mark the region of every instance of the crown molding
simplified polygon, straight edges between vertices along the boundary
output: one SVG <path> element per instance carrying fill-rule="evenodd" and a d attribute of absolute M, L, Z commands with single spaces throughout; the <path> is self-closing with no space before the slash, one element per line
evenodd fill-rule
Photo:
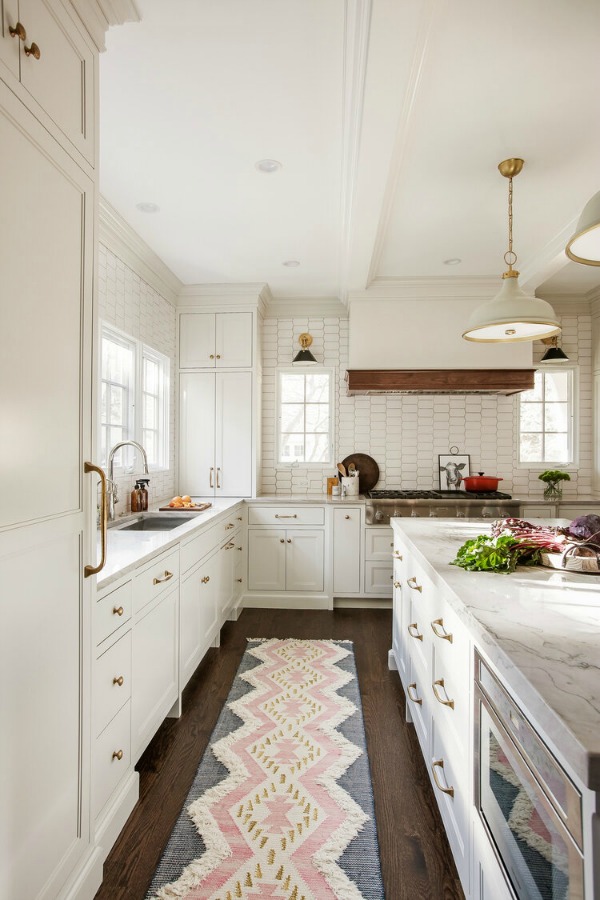
<path fill-rule="evenodd" d="M 237 307 L 250 305 L 258 309 L 260 315 L 265 315 L 272 298 L 269 286 L 265 283 L 207 283 L 182 286 L 178 294 L 177 301 L 177 307 L 199 307 L 203 308 L 212 307 L 224 308 L 229 307 Z"/>
<path fill-rule="evenodd" d="M 121 25 L 127 22 L 141 22 L 141 16 L 137 7 L 136 0 L 69 0 L 80 18 L 99 51 L 106 51 L 105 36 L 109 26 Z"/>
<path fill-rule="evenodd" d="M 171 304 L 176 305 L 178 296 L 183 287 L 182 283 L 166 265 L 105 198 L 100 197 L 99 208 L 99 241 L 103 244 L 124 262 Z"/>
<path fill-rule="evenodd" d="M 364 291 L 352 291 L 349 295 L 349 303 L 373 299 L 421 299 L 426 300 L 475 298 L 484 301 L 491 298 L 497 294 L 501 286 L 501 278 L 459 278 L 433 277 L 397 278 L 388 278 L 380 277 L 375 280 Z"/>
<path fill-rule="evenodd" d="M 338 299 L 329 297 L 320 298 L 272 298 L 266 309 L 265 316 L 271 318 L 279 318 L 312 317 L 316 318 L 325 317 L 348 318 L 348 307 Z"/>

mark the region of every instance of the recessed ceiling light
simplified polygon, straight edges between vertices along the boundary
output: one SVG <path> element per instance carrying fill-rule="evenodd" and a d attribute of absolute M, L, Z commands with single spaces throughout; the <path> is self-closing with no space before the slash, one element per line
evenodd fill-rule
<path fill-rule="evenodd" d="M 141 202 L 136 204 L 136 208 L 140 211 L 147 213 L 156 213 L 160 211 L 160 207 L 156 204 L 152 202 Z"/>
<path fill-rule="evenodd" d="M 282 263 L 282 264 L 287 267 L 297 267 L 301 264 L 298 260 L 287 260 Z"/>
<path fill-rule="evenodd" d="M 255 167 L 260 171 L 264 173 L 270 174 L 275 172 L 282 168 L 282 164 L 278 160 L 268 159 L 263 159 L 256 162 Z"/>
<path fill-rule="evenodd" d="M 445 265 L 450 265 L 448 266 L 456 265 L 460 264 L 463 261 L 459 258 L 451 258 L 443 261 Z"/>

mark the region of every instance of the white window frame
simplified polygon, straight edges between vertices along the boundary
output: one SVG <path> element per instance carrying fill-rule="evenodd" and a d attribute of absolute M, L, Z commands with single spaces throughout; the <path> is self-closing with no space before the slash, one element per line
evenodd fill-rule
<path fill-rule="evenodd" d="M 317 469 L 330 468 L 334 463 L 335 421 L 334 387 L 335 369 L 328 367 L 316 366 L 304 367 L 298 366 L 278 367 L 276 374 L 277 383 L 276 390 L 275 445 L 276 449 L 276 459 L 275 464 L 277 468 L 285 469 L 303 467 L 301 468 Z M 281 425 L 282 420 L 281 397 L 281 374 L 307 375 L 318 374 L 326 374 L 329 378 L 329 445 L 330 457 L 328 461 L 319 462 L 289 461 L 281 461 L 282 430 Z"/>
<path fill-rule="evenodd" d="M 568 412 L 569 429 L 568 434 L 570 457 L 568 462 L 548 458 L 540 461 L 526 461 L 521 459 L 521 394 L 519 398 L 517 424 L 518 456 L 518 468 L 542 472 L 550 467 L 559 467 L 563 470 L 576 470 L 578 466 L 578 441 L 579 423 L 578 419 L 579 401 L 579 367 L 575 365 L 557 365 L 553 366 L 544 364 L 539 366 L 537 371 L 543 374 L 556 372 L 570 375 L 570 392 Z"/>
<path fill-rule="evenodd" d="M 134 440 L 144 446 L 143 435 L 144 359 L 148 358 L 160 366 L 158 399 L 158 429 L 157 452 L 158 462 L 149 461 L 149 471 L 154 472 L 169 470 L 169 435 L 170 359 L 159 351 L 130 336 L 112 324 L 100 321 L 99 383 L 98 420 L 101 416 L 101 394 L 103 382 L 102 357 L 102 342 L 105 337 L 132 349 L 133 357 L 131 384 L 129 388 L 128 417 L 128 432 L 123 440 Z M 124 464 L 114 466 L 114 475 L 131 474 L 139 462 L 133 447 L 123 455 L 126 460 Z M 101 443 L 100 436 L 104 427 L 103 423 L 99 421 L 99 457 L 101 453 Z M 108 465 L 108 459 L 102 459 L 101 464 L 105 469 Z"/>

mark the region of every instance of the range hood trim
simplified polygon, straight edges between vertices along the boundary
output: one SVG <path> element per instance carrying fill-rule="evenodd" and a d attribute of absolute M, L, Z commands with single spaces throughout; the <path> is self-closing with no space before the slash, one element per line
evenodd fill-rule
<path fill-rule="evenodd" d="M 534 385 L 535 368 L 527 369 L 424 369 L 412 370 L 370 369 L 350 369 L 346 371 L 347 395 L 397 393 L 450 394 L 484 393 L 509 395 L 532 389 Z"/>

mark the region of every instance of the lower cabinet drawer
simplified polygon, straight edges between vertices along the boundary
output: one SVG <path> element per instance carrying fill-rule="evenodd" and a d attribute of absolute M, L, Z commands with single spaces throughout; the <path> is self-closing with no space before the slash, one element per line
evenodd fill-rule
<path fill-rule="evenodd" d="M 131 697 L 131 631 L 129 631 L 96 660 L 94 667 L 93 684 L 93 692 L 95 735 L 100 734 L 123 705 Z"/>
<path fill-rule="evenodd" d="M 365 560 L 365 593 L 374 595 L 380 597 L 392 597 L 393 573 L 393 569 L 390 555 L 388 561 Z"/>
<path fill-rule="evenodd" d="M 253 506 L 248 511 L 248 525 L 268 525 L 272 527 L 278 525 L 286 526 L 309 525 L 323 525 L 325 521 L 325 511 L 323 507 L 296 506 L 290 507 Z"/>
<path fill-rule="evenodd" d="M 179 549 L 178 547 L 158 557 L 147 568 L 136 574 L 134 581 L 134 611 L 137 612 L 149 602 L 175 583 L 179 576 Z"/>
<path fill-rule="evenodd" d="M 115 590 L 105 595 L 97 601 L 94 613 L 94 644 L 100 644 L 118 628 L 130 619 L 132 614 L 132 582 L 128 581 Z"/>
<path fill-rule="evenodd" d="M 379 560 L 391 561 L 393 546 L 394 545 L 393 532 L 391 526 L 366 527 L 365 534 L 365 558 Z"/>
<path fill-rule="evenodd" d="M 127 774 L 131 764 L 131 751 L 130 705 L 128 701 L 106 728 L 95 741 L 93 760 L 93 815 L 96 816 L 102 809 L 123 777 Z"/>

